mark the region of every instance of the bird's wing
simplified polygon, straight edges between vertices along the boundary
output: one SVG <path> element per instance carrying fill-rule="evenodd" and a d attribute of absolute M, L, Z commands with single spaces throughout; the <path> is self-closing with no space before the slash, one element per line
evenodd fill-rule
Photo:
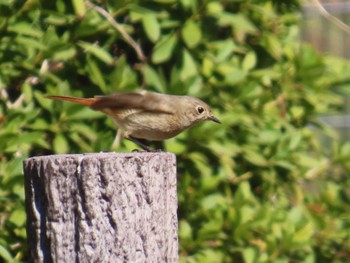
<path fill-rule="evenodd" d="M 160 94 L 149 92 L 145 92 L 143 93 L 123 93 L 105 96 L 95 96 L 96 100 L 90 107 L 95 110 L 101 110 L 106 108 L 117 109 L 137 109 L 142 110 L 148 112 L 153 112 L 170 114 L 174 113 L 174 108 L 170 104 L 167 95 Z"/>

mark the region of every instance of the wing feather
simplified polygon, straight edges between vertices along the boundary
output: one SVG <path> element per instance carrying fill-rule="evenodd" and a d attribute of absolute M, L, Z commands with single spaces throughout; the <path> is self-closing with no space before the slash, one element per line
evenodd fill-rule
<path fill-rule="evenodd" d="M 170 114 L 174 113 L 174 110 L 171 104 L 171 100 L 169 99 L 169 95 L 165 95 L 151 92 L 143 92 L 139 93 L 122 93 L 105 96 L 95 96 L 96 100 L 90 107 L 95 110 L 102 110 L 107 108 L 114 109 L 121 109 L 119 110 L 128 109 L 135 109 L 142 110 L 148 112 L 154 112 Z"/>

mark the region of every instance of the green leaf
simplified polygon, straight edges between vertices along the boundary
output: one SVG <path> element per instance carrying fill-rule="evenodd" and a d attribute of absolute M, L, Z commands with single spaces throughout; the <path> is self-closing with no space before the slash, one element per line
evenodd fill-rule
<path fill-rule="evenodd" d="M 279 133 L 277 131 L 273 130 L 262 130 L 258 135 L 257 140 L 259 143 L 266 144 L 272 144 L 276 142 L 279 137 Z"/>
<path fill-rule="evenodd" d="M 223 206 L 226 204 L 225 199 L 221 194 L 213 194 L 208 196 L 204 198 L 203 197 L 202 204 L 203 209 L 208 210 L 213 209 L 218 206 Z"/>
<path fill-rule="evenodd" d="M 38 130 L 48 130 L 50 126 L 48 122 L 44 119 L 39 118 L 37 119 L 29 126 L 31 129 Z"/>
<path fill-rule="evenodd" d="M 294 171 L 296 169 L 295 165 L 294 165 L 288 161 L 278 160 L 280 161 L 276 161 L 275 164 L 275 165 L 283 168 L 289 170 Z"/>
<path fill-rule="evenodd" d="M 254 200 L 254 196 L 253 194 L 249 183 L 245 181 L 241 182 L 240 183 L 238 189 L 235 194 L 235 201 L 237 201 L 239 203 L 247 201 L 251 201 Z"/>
<path fill-rule="evenodd" d="M 103 117 L 103 115 L 101 112 L 92 110 L 92 109 L 78 105 L 71 105 L 71 107 L 79 107 L 79 110 L 77 110 L 73 112 L 69 112 L 69 114 L 66 118 L 70 121 L 88 120 L 92 120 L 97 119 Z"/>
<path fill-rule="evenodd" d="M 20 135 L 22 136 L 19 136 L 11 140 L 12 147 L 16 144 L 18 148 L 18 145 L 23 144 L 33 144 L 40 140 L 42 140 L 44 136 L 44 133 L 42 132 L 36 131 L 34 132 L 27 132 Z"/>
<path fill-rule="evenodd" d="M 221 74 L 224 78 L 225 83 L 229 84 L 230 85 L 235 85 L 245 80 L 247 76 L 247 72 L 238 68 L 237 68 L 230 64 L 222 64 L 216 68 L 217 72 Z"/>
<path fill-rule="evenodd" d="M 26 48 L 26 49 L 30 48 L 40 50 L 45 50 L 47 47 L 39 40 L 29 37 L 21 36 L 17 36 L 15 40 L 17 44 L 18 44 Z M 32 66 L 34 66 L 33 64 Z"/>
<path fill-rule="evenodd" d="M 180 76 L 181 80 L 183 80 L 183 81 L 191 77 L 199 75 L 198 74 L 198 73 L 195 61 L 194 60 L 190 53 L 185 49 L 183 51 L 183 62 L 181 71 Z"/>
<path fill-rule="evenodd" d="M 96 140 L 98 135 L 97 135 L 95 130 L 89 125 L 88 125 L 81 123 L 72 123 L 70 127 L 72 132 L 78 132 L 81 136 L 85 136 L 87 138 L 91 141 L 92 141 Z"/>
<path fill-rule="evenodd" d="M 246 71 L 248 71 L 254 68 L 256 65 L 257 60 L 255 52 L 251 51 L 252 52 L 248 52 L 244 59 L 242 64 L 242 68 Z"/>
<path fill-rule="evenodd" d="M 10 253 L 5 247 L 0 244 L 0 257 L 6 261 L 7 262 L 14 262 L 14 258 L 12 257 Z"/>
<path fill-rule="evenodd" d="M 154 2 L 164 4 L 174 4 L 178 1 L 174 0 L 153 0 Z"/>
<path fill-rule="evenodd" d="M 302 106 L 292 106 L 290 109 L 291 114 L 294 118 L 298 119 L 302 118 L 305 114 L 305 108 Z"/>
<path fill-rule="evenodd" d="M 257 28 L 255 26 L 245 15 L 241 14 L 233 14 L 226 12 L 225 12 L 218 15 L 219 20 L 219 24 L 222 26 L 231 25 L 234 29 L 238 29 L 248 33 L 252 33 L 256 32 Z"/>
<path fill-rule="evenodd" d="M 83 0 L 72 0 L 73 5 L 75 13 L 76 14 L 81 17 L 86 14 L 85 4 Z"/>
<path fill-rule="evenodd" d="M 292 241 L 293 243 L 302 244 L 311 242 L 311 239 L 314 232 L 314 227 L 312 223 L 310 222 L 296 232 L 293 236 Z"/>
<path fill-rule="evenodd" d="M 7 175 L 6 179 L 9 179 L 19 175 L 22 173 L 22 163 L 24 159 L 23 157 L 21 158 L 11 159 L 11 160 L 7 162 L 7 164 L 6 171 L 8 175 Z M 20 148 L 20 144 L 15 145 L 18 146 L 13 150 L 17 150 L 17 152 Z M 17 142 L 16 141 L 16 139 L 9 143 L 12 145 Z M 23 191 L 23 190 L 21 187 L 20 189 Z M 39 139 L 41 138 L 36 138 Z"/>
<path fill-rule="evenodd" d="M 100 87 L 102 91 L 105 91 L 107 89 L 104 76 L 98 65 L 92 57 L 88 56 L 87 59 L 87 69 L 89 73 L 91 79 L 96 85 Z"/>
<path fill-rule="evenodd" d="M 67 141 L 65 137 L 61 134 L 57 134 L 54 139 L 53 142 L 53 148 L 55 152 L 55 153 L 59 154 L 63 154 L 68 153 L 69 146 Z"/>
<path fill-rule="evenodd" d="M 134 89 L 139 86 L 137 72 L 133 69 L 131 64 L 127 61 L 127 55 L 123 55 L 119 57 L 117 62 L 112 73 L 108 78 L 108 79 L 111 84 L 110 86 L 103 90 L 103 92 L 108 93 L 114 92 L 117 90 L 129 90 L 130 88 Z M 141 69 L 142 71 L 142 66 Z"/>
<path fill-rule="evenodd" d="M 224 10 L 224 8 L 221 3 L 217 2 L 209 2 L 206 6 L 208 14 L 211 15 L 220 15 Z"/>
<path fill-rule="evenodd" d="M 11 32 L 14 32 L 18 34 L 30 36 L 37 38 L 39 38 L 43 36 L 43 32 L 39 29 L 35 27 L 32 26 L 34 25 L 27 23 L 18 21 L 17 23 L 14 23 L 8 26 L 7 30 Z"/>
<path fill-rule="evenodd" d="M 39 103 L 40 107 L 41 107 L 49 111 L 53 111 L 52 110 L 53 101 L 49 99 L 44 97 L 42 93 L 38 91 L 34 91 L 34 96 L 38 103 Z"/>
<path fill-rule="evenodd" d="M 196 6 L 197 2 L 192 0 L 180 0 L 181 4 L 184 8 L 184 9 L 189 10 L 192 8 L 194 9 Z"/>
<path fill-rule="evenodd" d="M 225 262 L 223 253 L 220 251 L 219 251 L 205 247 L 206 248 L 202 250 L 198 253 L 197 258 L 195 261 L 188 263 L 198 263 L 196 262 L 205 263 L 220 263 Z"/>
<path fill-rule="evenodd" d="M 245 224 L 251 222 L 254 218 L 256 209 L 253 208 L 249 206 L 245 205 L 246 206 L 242 206 L 239 210 L 240 218 L 240 222 L 241 224 Z"/>
<path fill-rule="evenodd" d="M 299 146 L 302 141 L 302 136 L 301 132 L 297 131 L 298 132 L 293 133 L 290 139 L 289 148 L 292 150 L 296 150 L 298 146 Z"/>
<path fill-rule="evenodd" d="M 147 65 L 146 65 L 142 67 L 142 72 L 144 77 L 146 81 L 147 86 L 155 87 L 156 90 L 160 92 L 165 92 L 165 84 L 163 80 L 162 82 L 162 78 L 161 74 L 158 74 L 151 66 Z"/>
<path fill-rule="evenodd" d="M 242 253 L 243 254 L 244 262 L 247 263 L 252 263 L 256 262 L 257 254 L 257 253 L 256 249 L 249 247 L 247 248 L 245 248 Z"/>
<path fill-rule="evenodd" d="M 17 227 L 24 226 L 26 221 L 26 214 L 24 210 L 25 209 L 15 209 L 11 214 L 8 220 L 12 223 L 16 225 Z"/>
<path fill-rule="evenodd" d="M 88 53 L 92 54 L 94 56 L 107 64 L 111 65 L 114 63 L 114 59 L 113 58 L 104 48 L 100 47 L 95 44 L 87 43 L 89 42 L 79 41 L 78 44 L 81 47 Z"/>
<path fill-rule="evenodd" d="M 153 43 L 157 42 L 160 36 L 160 26 L 158 21 L 155 15 L 150 14 L 146 14 L 142 16 L 142 21 L 143 27 L 145 31 L 147 36 Z"/>
<path fill-rule="evenodd" d="M 215 66 L 214 62 L 210 59 L 206 57 L 201 61 L 203 61 L 202 64 L 202 74 L 206 76 L 207 77 L 211 76 L 213 74 L 214 66 Z"/>
<path fill-rule="evenodd" d="M 217 237 L 219 233 L 223 223 L 222 219 L 218 218 L 214 218 L 216 219 L 213 219 L 204 223 L 199 230 L 198 237 L 200 239 L 208 239 Z"/>
<path fill-rule="evenodd" d="M 152 59 L 153 63 L 158 64 L 168 61 L 171 57 L 177 43 L 177 38 L 175 34 L 171 34 L 165 36 L 160 39 L 154 48 L 154 50 L 152 54 Z"/>
<path fill-rule="evenodd" d="M 192 239 L 192 229 L 190 224 L 185 220 L 180 220 L 179 225 L 179 238 L 184 239 Z"/>
<path fill-rule="evenodd" d="M 77 52 L 75 48 L 76 47 L 70 46 L 66 46 L 65 48 L 58 50 L 52 55 L 53 60 L 60 61 L 66 61 L 72 59 L 76 56 Z"/>
<path fill-rule="evenodd" d="M 58 14 L 56 13 L 52 13 L 44 19 L 44 22 L 50 25 L 50 24 L 56 26 L 62 26 L 66 25 L 70 23 L 76 19 L 76 17 L 72 15 L 72 16 Z"/>
<path fill-rule="evenodd" d="M 242 147 L 244 154 L 244 158 L 251 163 L 256 165 L 259 166 L 265 166 L 267 165 L 267 161 L 262 154 L 258 152 L 258 150 L 248 146 L 243 148 Z"/>
<path fill-rule="evenodd" d="M 191 20 L 190 20 L 186 22 L 182 30 L 182 37 L 184 41 L 189 48 L 193 48 L 195 47 L 200 43 L 202 36 L 201 30 L 199 24 Z"/>
<path fill-rule="evenodd" d="M 297 207 L 293 207 L 289 212 L 288 217 L 289 221 L 293 223 L 294 224 L 296 224 L 302 221 L 304 221 L 303 216 L 303 207 L 299 206 L 295 206 Z"/>
<path fill-rule="evenodd" d="M 141 21 L 144 15 L 144 13 L 142 13 L 138 10 L 130 10 L 130 19 L 133 23 Z"/>
<path fill-rule="evenodd" d="M 281 58 L 283 50 L 282 49 L 282 45 L 278 38 L 274 35 L 267 33 L 265 33 L 262 38 L 262 42 L 264 46 L 265 46 L 267 50 L 271 55 L 273 57 L 277 60 Z"/>

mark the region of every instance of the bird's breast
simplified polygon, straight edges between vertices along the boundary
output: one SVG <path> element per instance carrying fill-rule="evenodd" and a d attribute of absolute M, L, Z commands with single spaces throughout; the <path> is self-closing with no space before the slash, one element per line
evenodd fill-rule
<path fill-rule="evenodd" d="M 138 109 L 120 109 L 116 110 L 112 109 L 104 109 L 103 112 L 110 116 L 118 126 L 132 136 L 136 138 L 144 139 L 148 140 L 157 141 L 168 139 L 174 137 L 182 131 L 188 126 L 181 121 L 181 119 L 176 118 L 176 114 L 156 112 L 149 112 Z"/>

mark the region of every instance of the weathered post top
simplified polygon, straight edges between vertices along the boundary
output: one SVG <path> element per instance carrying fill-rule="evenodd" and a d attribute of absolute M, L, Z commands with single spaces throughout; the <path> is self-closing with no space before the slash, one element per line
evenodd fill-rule
<path fill-rule="evenodd" d="M 174 154 L 162 152 L 153 153 L 142 152 L 138 153 L 110 153 L 58 155 L 35 157 L 24 160 L 25 189 L 26 199 L 28 243 L 31 259 L 35 262 L 178 262 L 177 211 L 176 159 Z"/>

